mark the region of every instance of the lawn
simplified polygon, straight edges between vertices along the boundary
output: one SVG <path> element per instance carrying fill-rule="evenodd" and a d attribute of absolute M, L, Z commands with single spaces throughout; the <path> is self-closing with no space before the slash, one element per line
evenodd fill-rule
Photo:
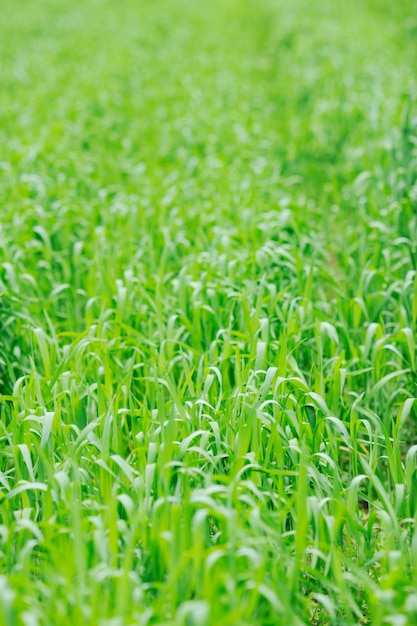
<path fill-rule="evenodd" d="M 417 17 L 412 0 L 82 0 L 1 0 L 0 33 L 0 625 L 7 626 L 356 626 L 360 624 L 415 626 L 417 619 L 417 408 L 416 338 L 417 318 Z"/>

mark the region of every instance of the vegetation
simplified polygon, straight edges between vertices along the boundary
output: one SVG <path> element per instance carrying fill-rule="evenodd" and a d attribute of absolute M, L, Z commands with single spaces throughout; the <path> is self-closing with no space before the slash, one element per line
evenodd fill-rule
<path fill-rule="evenodd" d="M 3 0 L 0 24 L 0 294 L 0 622 L 6 626 L 127 625 L 193 626 L 412 625 L 417 623 L 417 458 L 416 433 L 417 209 L 417 125 L 413 68 L 417 50 L 417 21 L 413 2 L 325 0 L 152 0 L 36 0 Z"/>

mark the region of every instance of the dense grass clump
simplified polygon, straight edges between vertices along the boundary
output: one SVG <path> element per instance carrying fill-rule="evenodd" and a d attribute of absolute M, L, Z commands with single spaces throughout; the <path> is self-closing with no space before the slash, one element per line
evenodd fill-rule
<path fill-rule="evenodd" d="M 0 24 L 0 325 L 0 623 L 5 626 L 139 626 L 415 625 L 417 621 L 417 457 L 416 434 L 417 208 L 417 124 L 413 68 L 417 52 L 417 21 L 413 2 L 325 0 L 153 0 L 36 0 L 3 0 Z"/>

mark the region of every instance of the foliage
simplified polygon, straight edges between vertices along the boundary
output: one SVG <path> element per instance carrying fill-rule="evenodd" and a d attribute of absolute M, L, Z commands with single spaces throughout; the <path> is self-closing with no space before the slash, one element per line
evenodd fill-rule
<path fill-rule="evenodd" d="M 405 626 L 417 623 L 417 497 L 416 396 L 417 242 L 417 134 L 411 68 L 415 58 L 417 24 L 411 2 L 302 0 L 288 2 L 243 0 L 153 0 L 20 1 L 4 0 L 0 25 L 1 264 L 0 427 L 0 617 L 4 625 L 45 626 L 49 624 L 231 626 L 379 624 Z"/>

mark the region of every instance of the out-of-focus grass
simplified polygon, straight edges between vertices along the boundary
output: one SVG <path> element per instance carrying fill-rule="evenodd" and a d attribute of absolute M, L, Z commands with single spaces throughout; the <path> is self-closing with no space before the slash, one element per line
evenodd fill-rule
<path fill-rule="evenodd" d="M 0 617 L 5 626 L 167 624 L 188 626 L 413 624 L 417 622 L 416 524 L 417 486 L 415 333 L 417 314 L 416 242 L 417 228 L 415 65 L 417 24 L 412 2 L 304 0 L 285 2 L 164 0 L 138 1 L 3 0 L 0 24 L 0 320 L 2 328 L 0 343 Z"/>

